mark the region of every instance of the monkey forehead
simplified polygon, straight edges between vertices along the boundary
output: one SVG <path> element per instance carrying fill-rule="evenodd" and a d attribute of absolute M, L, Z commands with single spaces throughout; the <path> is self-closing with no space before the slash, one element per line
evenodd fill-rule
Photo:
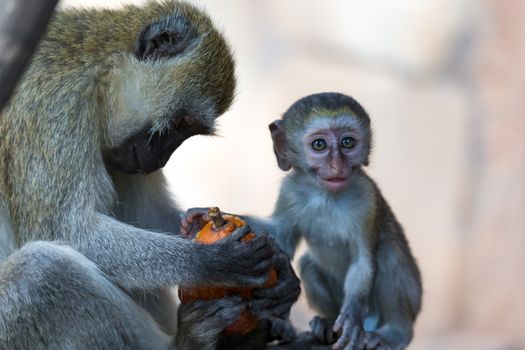
<path fill-rule="evenodd" d="M 343 115 L 353 116 L 358 119 L 362 119 L 365 124 L 369 124 L 369 118 L 366 112 L 358 102 L 350 96 L 334 92 L 320 93 L 309 95 L 298 100 L 284 113 L 283 118 L 287 130 L 295 130 L 304 129 L 304 126 L 320 116 L 333 117 L 339 117 Z"/>
<path fill-rule="evenodd" d="M 179 23 L 187 21 L 199 34 L 206 33 L 214 28 L 213 24 L 210 18 L 206 13 L 190 3 L 177 0 L 166 0 L 162 1 L 149 1 L 145 4 L 139 5 L 126 5 L 123 10 L 122 20 L 127 22 L 128 26 L 133 28 L 129 28 L 132 35 L 136 35 L 141 28 L 146 25 L 158 21 L 158 24 L 170 27 Z"/>
<path fill-rule="evenodd" d="M 40 53 L 54 55 L 46 60 L 51 62 L 55 56 L 67 61 L 66 64 L 84 64 L 87 56 L 91 62 L 103 61 L 115 53 L 127 52 L 131 53 L 138 35 L 145 26 L 157 23 L 167 25 L 177 22 L 187 22 L 199 34 L 216 31 L 211 20 L 206 14 L 190 4 L 172 0 L 165 1 L 149 1 L 140 6 L 128 4 L 121 9 L 106 9 L 97 11 L 95 16 L 94 10 L 79 8 L 66 9 L 58 11 L 50 23 L 45 37 L 40 46 Z M 214 38 L 219 38 L 221 34 L 217 32 Z M 57 50 L 63 51 L 59 56 L 56 52 Z"/>
<path fill-rule="evenodd" d="M 306 123 L 302 131 L 306 135 L 307 135 L 317 130 L 330 129 L 341 129 L 345 128 L 356 129 L 361 129 L 366 127 L 366 125 L 362 119 L 348 111 L 342 111 L 336 114 L 326 113 L 322 113 L 316 114 Z"/>

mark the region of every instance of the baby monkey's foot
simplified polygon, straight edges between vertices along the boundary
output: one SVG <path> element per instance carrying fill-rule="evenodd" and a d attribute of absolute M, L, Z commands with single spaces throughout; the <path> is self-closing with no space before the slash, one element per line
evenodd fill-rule
<path fill-rule="evenodd" d="M 337 338 L 337 334 L 333 332 L 333 327 L 335 322 L 335 318 L 324 318 L 319 316 L 315 316 L 309 323 L 310 328 L 312 333 L 316 339 L 324 344 L 333 344 Z"/>
<path fill-rule="evenodd" d="M 384 343 L 382 338 L 378 334 L 371 332 L 367 332 L 365 335 L 362 348 L 366 350 L 391 350 L 391 348 L 385 344 Z"/>

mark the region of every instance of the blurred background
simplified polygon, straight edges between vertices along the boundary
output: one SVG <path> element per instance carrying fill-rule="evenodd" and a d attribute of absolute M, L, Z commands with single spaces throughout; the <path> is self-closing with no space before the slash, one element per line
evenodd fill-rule
<path fill-rule="evenodd" d="M 235 104 L 220 120 L 220 135 L 216 137 L 195 137 L 184 143 L 172 157 L 165 170 L 175 197 L 183 208 L 218 205 L 225 211 L 268 216 L 272 211 L 283 174 L 276 166 L 267 125 L 282 114 L 295 100 L 307 94 L 325 91 L 339 91 L 354 96 L 370 113 L 375 134 L 375 145 L 369 172 L 378 183 L 404 227 L 424 277 L 424 307 L 417 323 L 416 335 L 410 349 L 525 349 L 525 127 L 525 2 L 520 0 L 373 0 L 286 1 L 195 0 L 195 4 L 207 10 L 228 39 L 236 56 L 238 84 Z M 63 0 L 61 6 L 93 6 L 118 7 L 130 0 Z M 312 315 L 303 297 L 293 311 L 294 324 L 305 329 Z"/>

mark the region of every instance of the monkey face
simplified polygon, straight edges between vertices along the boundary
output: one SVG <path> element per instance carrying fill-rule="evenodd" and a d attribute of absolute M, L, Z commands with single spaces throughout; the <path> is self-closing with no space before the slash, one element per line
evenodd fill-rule
<path fill-rule="evenodd" d="M 315 128 L 311 131 L 307 133 L 303 139 L 303 149 L 308 171 L 315 175 L 316 181 L 327 190 L 333 192 L 339 192 L 345 189 L 351 181 L 351 177 L 354 169 L 361 165 L 361 155 L 363 151 L 363 147 L 362 138 L 358 130 L 350 127 L 337 127 L 333 126 L 328 128 Z"/>
<path fill-rule="evenodd" d="M 194 135 L 201 134 L 210 134 L 210 128 L 205 124 L 196 121 L 192 116 L 186 115 L 174 117 L 172 125 L 163 133 L 158 132 L 150 133 L 149 127 L 130 136 L 120 145 L 110 150 L 105 157 L 105 161 L 112 169 L 126 173 L 149 173 L 164 167 L 173 152 L 188 138 Z"/>
<path fill-rule="evenodd" d="M 366 164 L 369 152 L 367 134 L 361 124 L 359 119 L 352 115 L 343 114 L 337 117 L 320 115 L 312 118 L 306 129 L 302 130 L 303 137 L 298 138 L 298 142 L 292 143 L 292 147 L 300 151 L 295 154 L 301 154 L 303 161 L 297 161 L 297 167 L 307 173 L 314 182 L 328 191 L 336 193 L 345 190 L 351 182 L 353 173 L 356 168 Z"/>
<path fill-rule="evenodd" d="M 213 133 L 215 119 L 229 107 L 233 98 L 235 83 L 233 59 L 227 45 L 206 16 L 194 8 L 184 3 L 173 2 L 173 15 L 145 24 L 138 33 L 133 51 L 126 55 L 113 57 L 113 64 L 107 78 L 108 87 L 105 91 L 106 113 L 103 153 L 106 166 L 127 173 L 148 173 L 163 167 L 175 149 L 185 140 L 193 135 Z"/>

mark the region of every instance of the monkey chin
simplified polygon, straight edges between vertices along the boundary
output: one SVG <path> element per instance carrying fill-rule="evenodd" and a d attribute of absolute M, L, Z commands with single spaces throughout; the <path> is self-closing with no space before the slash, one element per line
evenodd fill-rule
<path fill-rule="evenodd" d="M 341 177 L 323 178 L 319 177 L 319 180 L 324 189 L 325 189 L 330 192 L 337 193 L 344 191 L 348 186 L 351 180 L 347 177 Z"/>

